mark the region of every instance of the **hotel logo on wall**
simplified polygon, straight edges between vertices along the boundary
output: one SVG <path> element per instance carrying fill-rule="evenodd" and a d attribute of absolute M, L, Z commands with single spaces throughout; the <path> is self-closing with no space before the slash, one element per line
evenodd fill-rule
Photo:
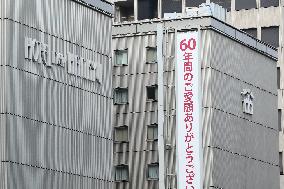
<path fill-rule="evenodd" d="M 25 38 L 25 59 L 41 64 L 45 65 L 47 67 L 57 66 L 63 68 L 67 66 L 67 73 L 80 77 L 87 80 L 93 81 L 97 81 L 102 84 L 102 64 L 83 58 L 69 52 L 65 55 L 62 54 L 55 51 L 52 51 L 49 45 L 30 38 Z"/>
<path fill-rule="evenodd" d="M 241 93 L 243 99 L 242 100 L 243 113 L 244 113 L 248 114 L 253 115 L 253 109 L 254 111 L 253 104 L 254 96 L 251 90 L 249 89 L 243 89 L 243 91 Z"/>
<path fill-rule="evenodd" d="M 177 163 L 178 189 L 202 189 L 202 176 L 201 172 L 202 166 L 202 141 L 201 106 L 201 68 L 199 60 L 199 39 L 197 31 L 190 31 L 192 32 L 177 33 L 176 43 L 176 91 L 177 113 L 176 117 L 177 135 Z"/>

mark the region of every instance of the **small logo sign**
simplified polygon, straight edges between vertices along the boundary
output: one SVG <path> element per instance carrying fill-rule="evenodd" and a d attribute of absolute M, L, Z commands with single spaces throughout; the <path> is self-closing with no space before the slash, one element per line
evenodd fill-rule
<path fill-rule="evenodd" d="M 241 94 L 243 98 L 242 100 L 243 112 L 247 114 L 253 115 L 253 101 L 254 97 L 252 91 L 249 89 L 243 89 L 243 92 L 242 90 Z"/>

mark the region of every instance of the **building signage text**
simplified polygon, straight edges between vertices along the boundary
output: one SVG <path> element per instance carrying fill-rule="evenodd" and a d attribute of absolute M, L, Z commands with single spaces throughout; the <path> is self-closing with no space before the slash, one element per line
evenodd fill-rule
<path fill-rule="evenodd" d="M 199 49 L 198 32 L 194 31 L 195 32 L 177 33 L 177 42 L 176 47 L 177 51 L 176 58 L 177 56 L 176 65 L 176 81 L 177 87 L 176 91 L 177 111 L 177 148 L 178 178 L 178 189 L 202 189 L 201 170 L 202 156 L 201 133 L 202 126 L 200 122 L 201 114 L 201 96 L 200 77 L 201 67 L 199 61 Z"/>
<path fill-rule="evenodd" d="M 47 67 L 58 66 L 63 68 L 67 66 L 67 73 L 92 81 L 98 81 L 100 84 L 102 81 L 102 64 L 97 62 L 92 61 L 78 56 L 69 52 L 65 55 L 56 51 L 52 51 L 49 45 L 30 38 L 25 38 L 25 59 L 41 64 L 45 65 Z"/>

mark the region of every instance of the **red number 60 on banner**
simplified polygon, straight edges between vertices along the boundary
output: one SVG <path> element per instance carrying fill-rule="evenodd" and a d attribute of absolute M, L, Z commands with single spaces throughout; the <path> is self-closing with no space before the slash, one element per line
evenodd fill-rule
<path fill-rule="evenodd" d="M 193 38 L 189 39 L 186 43 L 186 39 L 183 39 L 180 43 L 180 48 L 183 52 L 184 51 L 187 49 L 194 50 L 196 47 L 196 40 Z"/>

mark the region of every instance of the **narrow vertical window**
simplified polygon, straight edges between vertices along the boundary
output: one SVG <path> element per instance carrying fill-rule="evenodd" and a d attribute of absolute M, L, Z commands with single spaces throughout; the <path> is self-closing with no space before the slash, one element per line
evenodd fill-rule
<path fill-rule="evenodd" d="M 279 163 L 280 171 L 280 175 L 283 175 L 283 152 L 279 152 Z"/>
<path fill-rule="evenodd" d="M 147 128 L 147 140 L 149 141 L 153 141 L 158 140 L 158 125 L 156 124 L 150 124 L 152 125 L 148 125 Z"/>
<path fill-rule="evenodd" d="M 158 88 L 155 84 L 154 86 L 148 86 L 146 87 L 147 93 L 147 101 L 157 101 L 158 93 Z"/>

